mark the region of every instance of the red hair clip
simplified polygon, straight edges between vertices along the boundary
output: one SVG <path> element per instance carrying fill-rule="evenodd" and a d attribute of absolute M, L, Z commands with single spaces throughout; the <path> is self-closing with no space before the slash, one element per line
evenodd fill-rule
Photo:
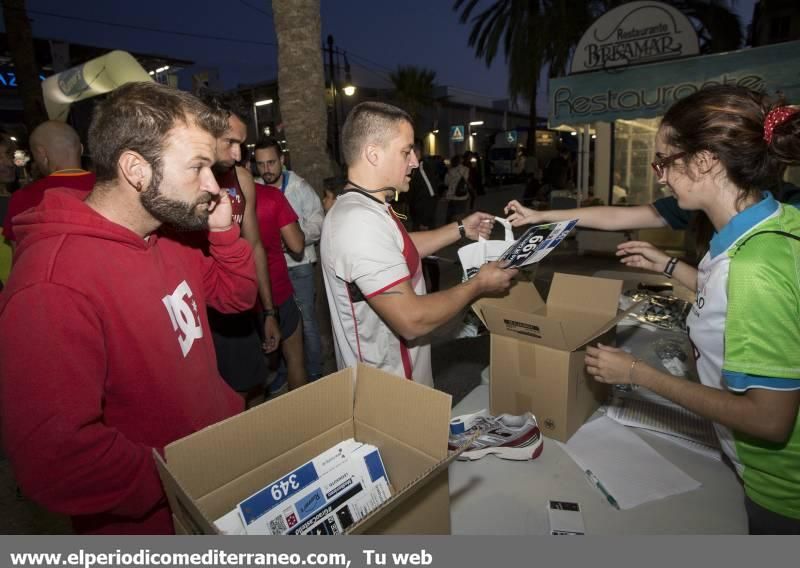
<path fill-rule="evenodd" d="M 780 106 L 772 109 L 766 116 L 764 124 L 764 133 L 763 137 L 767 144 L 771 144 L 773 136 L 774 129 L 785 122 L 788 118 L 799 111 L 800 109 L 787 106 Z"/>

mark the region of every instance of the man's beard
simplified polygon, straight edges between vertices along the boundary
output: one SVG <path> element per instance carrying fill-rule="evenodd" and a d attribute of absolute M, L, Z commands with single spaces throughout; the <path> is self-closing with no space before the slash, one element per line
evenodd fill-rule
<path fill-rule="evenodd" d="M 270 172 L 264 172 L 261 176 L 265 184 L 270 185 L 275 184 L 280 177 L 283 172 L 278 173 L 274 174 Z"/>
<path fill-rule="evenodd" d="M 234 161 L 217 161 L 212 166 L 212 171 L 215 176 L 223 175 L 232 169 L 236 164 Z"/>
<path fill-rule="evenodd" d="M 197 206 L 204 203 L 209 204 L 215 197 L 206 191 L 193 203 L 169 199 L 163 195 L 160 189 L 162 175 L 159 168 L 154 168 L 151 182 L 146 190 L 141 193 L 140 198 L 143 207 L 155 218 L 162 223 L 167 224 L 179 229 L 189 231 L 207 229 L 208 225 L 209 209 L 197 210 Z"/>

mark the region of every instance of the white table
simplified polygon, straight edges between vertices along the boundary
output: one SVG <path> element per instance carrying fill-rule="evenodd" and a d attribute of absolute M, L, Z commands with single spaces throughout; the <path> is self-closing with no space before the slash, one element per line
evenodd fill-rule
<path fill-rule="evenodd" d="M 546 507 L 549 500 L 577 501 L 581 504 L 587 535 L 657 534 L 747 534 L 747 524 L 743 501 L 743 490 L 733 471 L 721 461 L 709 458 L 679 446 L 641 429 L 631 429 L 665 458 L 702 484 L 699 489 L 641 505 L 632 509 L 620 511 L 611 507 L 599 491 L 590 485 L 581 470 L 556 442 L 545 437 L 543 452 L 537 459 L 525 462 L 506 461 L 490 456 L 471 462 L 454 462 L 450 468 L 452 534 L 522 535 L 549 535 L 549 524 Z M 453 408 L 453 417 L 490 407 L 488 385 L 479 385 Z M 652 332 L 638 328 L 625 331 L 623 344 L 631 346 L 636 353 L 652 342 Z"/>

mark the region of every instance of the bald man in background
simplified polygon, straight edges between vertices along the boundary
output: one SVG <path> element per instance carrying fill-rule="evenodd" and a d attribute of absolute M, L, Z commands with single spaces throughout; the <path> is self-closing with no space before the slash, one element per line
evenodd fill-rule
<path fill-rule="evenodd" d="M 3 225 L 3 235 L 13 248 L 16 240 L 13 230 L 12 220 L 16 215 L 36 206 L 42 201 L 45 191 L 52 188 L 70 188 L 87 195 L 95 184 L 95 174 L 81 169 L 81 156 L 83 148 L 76 130 L 65 123 L 56 121 L 47 121 L 35 128 L 29 139 L 30 146 L 35 168 L 42 177 L 12 194 Z"/>

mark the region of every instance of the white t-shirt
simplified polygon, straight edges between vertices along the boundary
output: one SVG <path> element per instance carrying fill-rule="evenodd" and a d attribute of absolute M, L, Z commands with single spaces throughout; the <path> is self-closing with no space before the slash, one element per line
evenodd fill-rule
<path fill-rule="evenodd" d="M 416 294 L 421 295 L 426 293 L 419 254 L 408 234 L 394 215 L 389 205 L 360 192 L 350 191 L 340 196 L 325 218 L 321 241 L 321 264 L 330 311 L 338 369 L 345 368 L 362 362 L 428 386 L 433 386 L 430 347 L 425 338 L 407 341 L 396 335 L 369 305 L 366 300 L 408 279 Z"/>

